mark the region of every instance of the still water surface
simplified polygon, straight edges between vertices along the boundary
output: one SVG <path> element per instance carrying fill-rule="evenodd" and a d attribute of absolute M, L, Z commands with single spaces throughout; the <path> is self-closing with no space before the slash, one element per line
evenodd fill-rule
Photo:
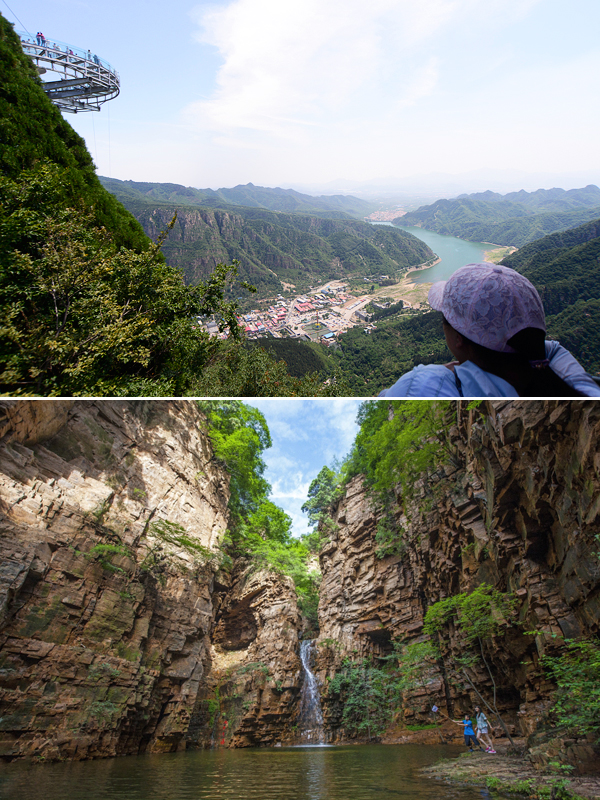
<path fill-rule="evenodd" d="M 484 252 L 493 249 L 493 245 L 482 243 L 469 242 L 452 236 L 442 235 L 419 227 L 409 226 L 393 226 L 410 233 L 423 241 L 440 257 L 441 261 L 432 267 L 412 273 L 411 277 L 414 283 L 427 283 L 442 280 L 446 280 L 459 268 L 469 263 L 476 263 L 485 260 Z M 376 223 L 390 225 L 392 223 Z"/>
<path fill-rule="evenodd" d="M 0 799 L 5 800 L 116 800 L 298 800 L 464 800 L 490 800 L 487 790 L 460 785 L 452 786 L 421 776 L 417 770 L 444 757 L 455 756 L 462 750 L 456 746 L 386 745 L 354 746 L 195 751 L 155 756 L 139 756 L 83 762 L 31 766 L 19 762 L 0 766 Z"/>

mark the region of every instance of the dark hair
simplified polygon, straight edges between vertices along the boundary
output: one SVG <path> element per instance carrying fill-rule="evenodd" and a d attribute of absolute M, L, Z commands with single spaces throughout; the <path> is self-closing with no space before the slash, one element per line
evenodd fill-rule
<path fill-rule="evenodd" d="M 546 360 L 545 347 L 545 332 L 541 329 L 529 327 L 522 330 L 509 339 L 508 344 L 517 352 L 513 353 L 503 353 L 491 350 L 470 340 L 461 334 L 472 346 L 483 363 L 486 370 L 508 381 L 521 397 L 579 397 L 584 396 L 559 377 L 549 366 L 535 367 L 530 362 L 540 362 Z"/>

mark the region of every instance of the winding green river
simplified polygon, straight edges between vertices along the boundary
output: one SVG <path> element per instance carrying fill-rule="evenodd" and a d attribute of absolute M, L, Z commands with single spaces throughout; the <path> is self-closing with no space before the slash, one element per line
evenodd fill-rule
<path fill-rule="evenodd" d="M 5 800 L 191 800 L 370 800 L 478 800 L 491 797 L 486 790 L 460 785 L 448 785 L 423 776 L 418 770 L 444 757 L 455 756 L 464 749 L 457 746 L 391 745 L 353 746 L 191 751 L 175 754 L 138 756 L 82 762 L 32 765 L 17 762 L 0 766 L 0 799 Z"/>
<path fill-rule="evenodd" d="M 378 222 L 377 224 L 383 224 L 392 226 L 408 232 L 425 242 L 440 258 L 440 262 L 432 267 L 412 273 L 412 278 L 415 283 L 426 283 L 449 279 L 454 271 L 468 263 L 476 263 L 485 260 L 485 251 L 493 249 L 493 245 L 482 243 L 471 242 L 447 235 L 443 235 L 419 227 L 409 226 L 401 226 Z"/>

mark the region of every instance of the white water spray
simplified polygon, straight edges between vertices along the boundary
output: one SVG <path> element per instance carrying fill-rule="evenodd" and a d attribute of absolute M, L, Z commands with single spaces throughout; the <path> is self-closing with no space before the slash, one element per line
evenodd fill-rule
<path fill-rule="evenodd" d="M 303 744 L 324 744 L 323 718 L 321 709 L 319 689 L 317 680 L 311 669 L 311 658 L 313 651 L 313 640 L 305 640 L 301 642 L 300 656 L 304 672 L 304 678 L 301 693 L 301 699 L 299 721 L 301 740 Z"/>

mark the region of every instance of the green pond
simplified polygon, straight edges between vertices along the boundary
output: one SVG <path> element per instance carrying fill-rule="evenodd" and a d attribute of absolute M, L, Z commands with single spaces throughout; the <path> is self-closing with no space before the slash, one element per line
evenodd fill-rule
<path fill-rule="evenodd" d="M 235 750 L 189 751 L 176 754 L 136 756 L 92 761 L 33 765 L 20 762 L 0 765 L 0 799 L 9 800 L 217 800 L 222 797 L 234 800 L 383 800 L 404 798 L 412 800 L 480 800 L 491 796 L 485 789 L 443 783 L 423 776 L 418 770 L 442 758 L 456 756 L 464 749 L 456 746 L 389 745 L 239 749 Z"/>

